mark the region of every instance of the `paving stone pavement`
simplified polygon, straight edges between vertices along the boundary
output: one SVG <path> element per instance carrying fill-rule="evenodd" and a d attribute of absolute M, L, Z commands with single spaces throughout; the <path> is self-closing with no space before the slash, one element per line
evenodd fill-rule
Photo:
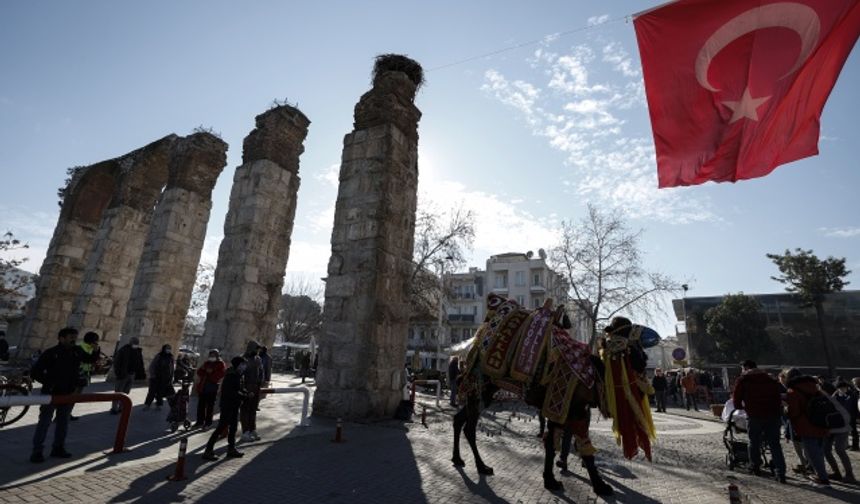
<path fill-rule="evenodd" d="M 532 410 L 514 403 L 500 403 L 482 416 L 478 444 L 485 462 L 495 468 L 495 476 L 478 476 L 464 438 L 462 446 L 467 468 L 457 469 L 450 464 L 451 448 L 450 407 L 437 411 L 430 396 L 419 396 L 427 405 L 427 427 L 418 422 L 405 424 L 395 421 L 344 424 L 344 444 L 333 443 L 334 421 L 314 417 L 310 427 L 298 427 L 301 394 L 268 397 L 261 404 L 259 431 L 264 440 L 240 446 L 246 457 L 206 464 L 199 458 L 208 434 L 165 432 L 164 412 L 143 412 L 139 406 L 133 411 L 128 441 L 131 451 L 120 455 L 103 455 L 112 446 L 117 418 L 106 413 L 107 405 L 89 404 L 75 407 L 82 420 L 71 424 L 67 449 L 77 456 L 69 461 L 50 460 L 39 467 L 27 462 L 37 412 L 32 411 L 20 422 L 0 432 L 0 503 L 53 502 L 72 503 L 267 502 L 290 503 L 573 503 L 728 503 L 727 485 L 734 481 L 752 503 L 810 504 L 860 501 L 860 487 L 834 484 L 832 489 L 819 489 L 800 479 L 790 478 L 788 486 L 726 469 L 721 424 L 710 420 L 706 414 L 681 416 L 685 411 L 654 415 L 659 430 L 653 462 L 623 459 L 612 437 L 609 421 L 594 419 L 593 436 L 602 472 L 617 494 L 606 501 L 592 494 L 584 469 L 572 458 L 571 472 L 557 477 L 565 484 L 565 493 L 552 494 L 542 487 L 542 449 L 536 436 L 538 425 Z M 188 436 L 187 481 L 166 482 L 174 467 L 180 437 Z M 277 386 L 296 385 L 299 380 L 281 375 Z M 146 390 L 138 388 L 131 393 L 136 404 L 141 403 Z M 860 456 L 851 452 L 852 461 L 860 468 Z M 95 384 L 93 391 L 106 390 L 106 384 Z M 788 463 L 797 463 L 792 453 L 788 455 Z M 224 452 L 223 441 L 215 452 Z"/>

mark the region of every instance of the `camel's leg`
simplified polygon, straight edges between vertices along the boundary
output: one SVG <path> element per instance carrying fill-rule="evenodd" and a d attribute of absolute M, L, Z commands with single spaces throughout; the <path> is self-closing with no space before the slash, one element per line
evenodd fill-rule
<path fill-rule="evenodd" d="M 555 457 L 555 452 L 554 441 L 556 428 L 562 428 L 551 421 L 547 421 L 547 426 L 546 435 L 544 439 L 545 455 L 543 478 L 545 488 L 551 491 L 563 491 L 563 484 L 555 478 L 553 472 L 553 464 Z"/>
<path fill-rule="evenodd" d="M 469 444 L 472 450 L 476 465 L 479 474 L 488 475 L 493 475 L 493 469 L 483 463 L 478 451 L 476 437 L 477 425 L 480 413 L 477 402 L 469 401 L 466 407 L 467 412 L 464 433 Z"/>
<path fill-rule="evenodd" d="M 464 405 L 453 417 L 454 437 L 454 443 L 452 461 L 455 467 L 464 467 L 465 463 L 460 455 L 460 434 L 467 421 L 467 409 Z"/>

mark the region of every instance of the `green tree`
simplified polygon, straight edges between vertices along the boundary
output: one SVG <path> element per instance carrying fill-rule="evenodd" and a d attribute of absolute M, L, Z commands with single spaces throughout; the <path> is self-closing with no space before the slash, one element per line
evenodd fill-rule
<path fill-rule="evenodd" d="M 716 358 L 723 362 L 738 362 L 745 359 L 757 360 L 763 355 L 773 350 L 774 345 L 765 329 L 767 321 L 759 302 L 753 297 L 740 293 L 726 295 L 718 306 L 708 309 L 704 315 L 706 331 L 709 337 L 713 339 L 716 349 Z"/>
<path fill-rule="evenodd" d="M 793 253 L 787 249 L 784 254 L 767 254 L 768 258 L 776 264 L 780 272 L 780 276 L 773 276 L 772 279 L 786 285 L 786 291 L 796 295 L 804 306 L 811 306 L 815 308 L 818 325 L 826 361 L 830 376 L 835 376 L 835 371 L 830 352 L 826 332 L 824 326 L 823 301 L 827 294 L 840 291 L 849 283 L 843 279 L 852 272 L 845 268 L 846 259 L 829 257 L 824 260 L 819 259 L 811 250 L 804 250 L 797 248 Z"/>

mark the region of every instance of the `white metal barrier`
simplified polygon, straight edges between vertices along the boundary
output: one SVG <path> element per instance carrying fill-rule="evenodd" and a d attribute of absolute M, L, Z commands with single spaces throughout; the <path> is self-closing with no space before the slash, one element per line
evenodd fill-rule
<path fill-rule="evenodd" d="M 308 414 L 310 394 L 309 389 L 305 387 L 285 387 L 281 388 L 265 388 L 259 389 L 261 393 L 303 393 L 303 401 L 301 419 L 299 426 L 305 427 L 310 426 L 310 422 Z"/>

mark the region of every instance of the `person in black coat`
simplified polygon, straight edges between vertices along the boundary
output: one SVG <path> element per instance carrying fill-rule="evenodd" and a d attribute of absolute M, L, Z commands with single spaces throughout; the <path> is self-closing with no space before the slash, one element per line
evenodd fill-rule
<path fill-rule="evenodd" d="M 149 372 L 149 389 L 144 402 L 144 411 L 150 408 L 153 398 L 156 402 L 156 408 L 160 410 L 165 397 L 169 398 L 176 394 L 172 384 L 175 367 L 175 362 L 172 353 L 172 349 L 170 345 L 163 345 L 162 350 L 153 359 L 150 365 Z"/>
<path fill-rule="evenodd" d="M 666 412 L 666 395 L 668 387 L 668 379 L 665 377 L 661 368 L 657 368 L 655 371 L 655 375 L 652 380 L 652 386 L 655 391 L 655 399 L 657 412 Z"/>
<path fill-rule="evenodd" d="M 41 394 L 56 396 L 73 394 L 82 383 L 80 373 L 81 363 L 95 363 L 101 353 L 97 344 L 91 354 L 86 354 L 77 344 L 78 330 L 67 326 L 58 332 L 58 344 L 42 352 L 31 370 L 31 377 L 42 384 Z M 66 451 L 64 446 L 72 405 L 48 405 L 40 406 L 39 419 L 33 439 L 33 450 L 29 461 L 35 463 L 44 462 L 43 449 L 49 428 L 56 412 L 56 425 L 53 444 L 50 456 L 60 458 L 70 458 L 71 454 Z"/>
<path fill-rule="evenodd" d="M 246 366 L 246 359 L 238 355 L 231 360 L 231 366 L 227 371 L 221 384 L 220 413 L 218 425 L 210 437 L 202 456 L 204 460 L 214 461 L 218 460 L 218 456 L 214 454 L 214 446 L 226 428 L 228 436 L 228 446 L 227 457 L 232 458 L 242 457 L 244 454 L 235 449 L 239 417 L 239 411 L 244 398 L 248 395 L 244 388 L 243 377 Z"/>
<path fill-rule="evenodd" d="M 129 394 L 135 380 L 145 379 L 146 375 L 142 352 L 139 346 L 139 338 L 133 337 L 117 351 L 113 361 L 113 368 L 115 379 L 115 392 Z M 120 401 L 113 401 L 110 414 L 119 414 L 121 410 L 121 405 Z"/>

